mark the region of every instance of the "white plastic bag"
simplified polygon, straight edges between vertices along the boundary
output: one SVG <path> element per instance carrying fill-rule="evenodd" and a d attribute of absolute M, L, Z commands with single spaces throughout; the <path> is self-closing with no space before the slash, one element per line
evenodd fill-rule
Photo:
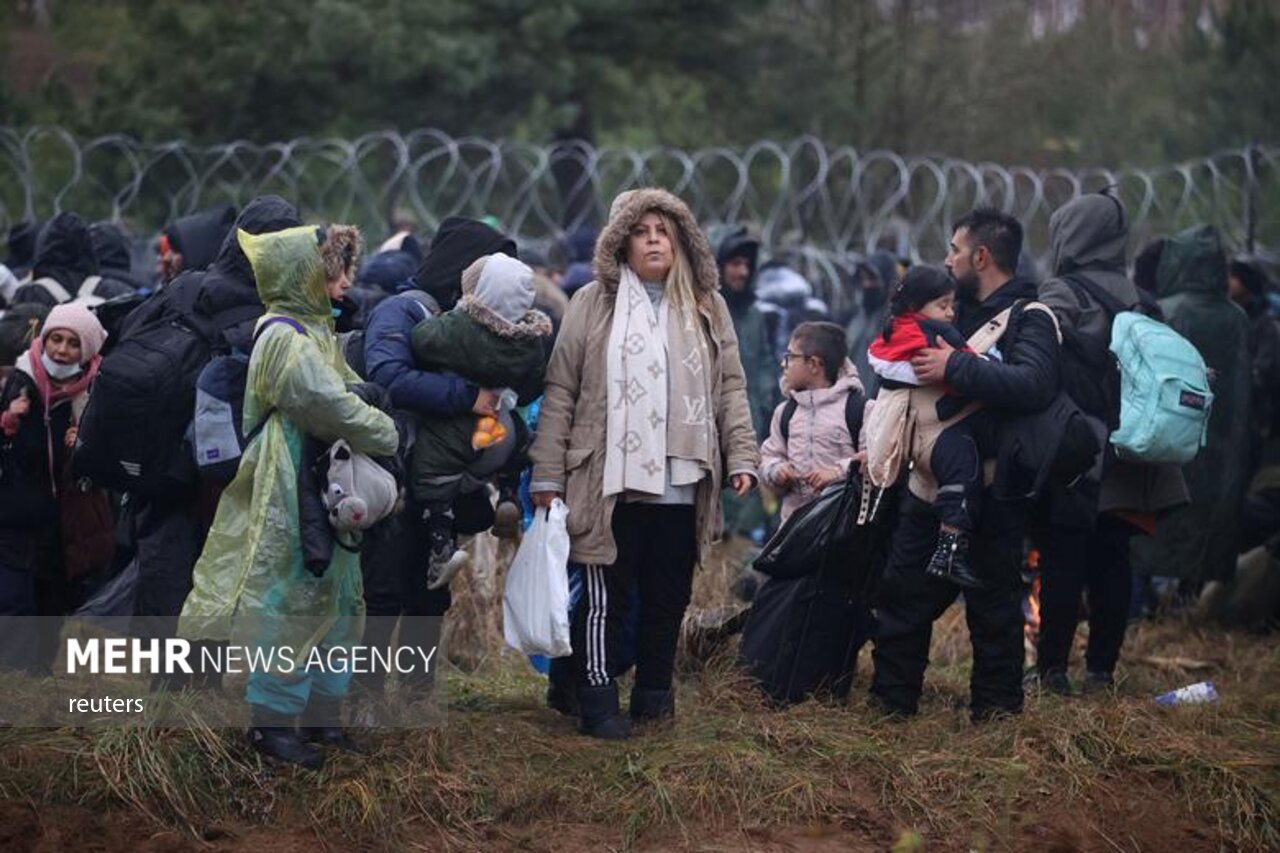
<path fill-rule="evenodd" d="M 525 535 L 507 574 L 504 595 L 504 638 L 508 645 L 527 654 L 539 654 L 554 658 L 567 656 L 571 653 L 569 615 L 569 589 L 567 567 L 570 545 L 566 524 L 568 510 L 563 501 L 556 499 L 548 509 L 537 508 L 532 525 Z"/>

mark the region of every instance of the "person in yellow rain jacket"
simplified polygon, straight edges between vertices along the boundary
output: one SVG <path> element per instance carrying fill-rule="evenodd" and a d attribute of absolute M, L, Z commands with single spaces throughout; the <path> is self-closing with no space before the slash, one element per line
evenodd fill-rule
<path fill-rule="evenodd" d="M 397 429 L 389 416 L 362 401 L 348 386 L 361 380 L 346 364 L 335 335 L 331 302 L 350 287 L 350 274 L 359 250 L 359 233 L 353 228 L 338 225 L 325 229 L 305 226 L 259 235 L 238 231 L 238 240 L 252 266 L 266 314 L 260 319 L 248 369 L 244 408 L 245 434 L 264 424 L 244 452 L 237 475 L 221 497 L 214 522 L 194 572 L 194 586 L 182 609 L 178 632 L 189 639 L 223 641 L 259 652 L 245 694 L 251 709 L 250 741 L 263 754 L 317 770 L 325 756 L 307 743 L 355 749 L 341 727 L 341 707 L 352 673 L 306 667 L 314 650 L 324 651 L 359 643 L 364 629 L 364 607 L 358 555 L 339 548 L 320 577 L 305 569 L 297 481 L 306 436 L 327 442 L 345 439 L 355 452 L 387 456 L 397 449 Z M 272 662 L 265 672 L 260 664 L 269 654 Z"/>

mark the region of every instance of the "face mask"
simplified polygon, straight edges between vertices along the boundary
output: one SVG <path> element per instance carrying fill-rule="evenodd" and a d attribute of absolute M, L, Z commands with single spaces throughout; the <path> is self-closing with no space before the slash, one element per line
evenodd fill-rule
<path fill-rule="evenodd" d="M 60 381 L 70 379 L 81 373 L 83 369 L 81 365 L 77 364 L 63 364 L 53 361 L 47 353 L 41 353 L 41 362 L 48 376 L 53 379 Z"/>

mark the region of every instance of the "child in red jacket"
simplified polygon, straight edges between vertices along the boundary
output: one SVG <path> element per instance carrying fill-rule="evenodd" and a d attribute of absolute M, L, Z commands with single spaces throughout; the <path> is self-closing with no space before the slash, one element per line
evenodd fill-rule
<path fill-rule="evenodd" d="M 983 470 L 980 444 L 985 446 L 989 424 L 981 409 L 945 426 L 937 436 L 927 462 L 939 485 L 933 505 L 940 521 L 938 544 L 925 572 L 969 589 L 982 586 L 967 561 L 968 541 L 977 523 L 983 485 Z M 886 394 L 920 385 L 910 361 L 919 350 L 935 347 L 940 339 L 959 350 L 971 351 L 965 339 L 954 326 L 956 283 L 946 271 L 938 267 L 920 266 L 910 269 L 894 290 L 885 329 L 868 348 L 868 363 L 880 378 Z M 937 418 L 941 423 L 957 417 L 970 402 L 949 390 L 937 402 Z"/>

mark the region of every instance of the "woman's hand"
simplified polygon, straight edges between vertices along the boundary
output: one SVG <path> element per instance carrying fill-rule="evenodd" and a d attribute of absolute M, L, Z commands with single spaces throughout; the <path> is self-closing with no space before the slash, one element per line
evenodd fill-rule
<path fill-rule="evenodd" d="M 78 426 L 74 424 L 67 429 L 64 438 L 65 448 L 69 449 L 73 449 L 78 435 Z"/>
<path fill-rule="evenodd" d="M 30 402 L 26 388 L 22 388 L 17 396 L 11 401 L 7 410 L 12 418 L 20 419 L 30 412 Z"/>
<path fill-rule="evenodd" d="M 739 497 L 744 497 L 751 491 L 755 484 L 755 479 L 752 475 L 744 473 L 738 473 L 731 477 L 730 482 L 735 493 Z"/>
<path fill-rule="evenodd" d="M 562 499 L 562 495 L 560 492 L 548 491 L 542 491 L 538 492 L 532 492 L 530 496 L 532 501 L 536 507 L 543 508 L 548 508 L 557 499 Z"/>

